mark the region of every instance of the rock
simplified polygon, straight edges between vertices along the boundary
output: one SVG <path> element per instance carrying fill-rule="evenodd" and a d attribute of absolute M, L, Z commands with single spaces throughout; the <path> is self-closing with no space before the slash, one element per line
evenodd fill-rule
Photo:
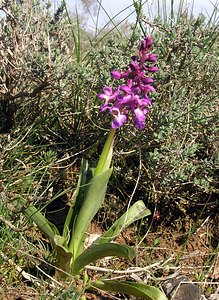
<path fill-rule="evenodd" d="M 172 278 L 165 281 L 162 286 L 164 291 L 170 300 L 201 300 L 201 290 L 197 285 L 193 284 L 191 280 L 185 276 L 179 276 Z"/>

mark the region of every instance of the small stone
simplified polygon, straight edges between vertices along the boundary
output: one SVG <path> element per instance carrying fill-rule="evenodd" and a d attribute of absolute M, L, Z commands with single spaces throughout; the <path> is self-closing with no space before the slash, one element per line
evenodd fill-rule
<path fill-rule="evenodd" d="M 165 280 L 162 286 L 166 294 L 166 295 L 170 295 L 171 293 L 174 289 L 175 288 L 182 282 L 184 281 L 185 282 L 190 282 L 192 281 L 185 276 L 176 276 L 176 277 Z"/>
<path fill-rule="evenodd" d="M 195 284 L 191 283 L 182 283 L 174 289 L 171 299 L 174 300 L 190 300 L 188 299 L 199 300 L 200 298 L 200 293 L 201 295 L 199 288 Z"/>
<path fill-rule="evenodd" d="M 201 294 L 201 290 L 197 285 L 193 284 L 191 280 L 185 276 L 177 276 L 177 277 L 166 280 L 163 285 L 163 288 L 167 296 L 172 300 L 200 300 Z"/>

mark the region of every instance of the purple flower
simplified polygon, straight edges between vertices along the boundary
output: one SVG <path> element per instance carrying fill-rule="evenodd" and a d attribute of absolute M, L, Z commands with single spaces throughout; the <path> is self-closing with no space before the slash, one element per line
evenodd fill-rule
<path fill-rule="evenodd" d="M 135 112 L 135 117 L 133 119 L 135 125 L 139 130 L 143 130 L 145 127 L 145 121 L 146 117 L 145 116 L 147 112 L 147 111 L 144 110 L 144 111 L 139 108 L 137 108 L 136 110 L 135 108 L 134 114 Z"/>
<path fill-rule="evenodd" d="M 142 98 L 138 100 L 138 103 L 140 107 L 147 107 L 152 105 L 151 100 L 151 99 L 146 96 L 144 97 L 146 98 Z"/>
<path fill-rule="evenodd" d="M 153 62 L 157 60 L 157 55 L 155 54 L 150 54 L 149 53 L 148 58 L 147 60 L 151 62 Z"/>
<path fill-rule="evenodd" d="M 98 98 L 105 100 L 105 103 L 107 103 L 114 99 L 115 99 L 118 94 L 118 90 L 115 91 L 115 93 L 112 89 L 112 88 L 106 86 L 106 87 L 103 88 L 103 93 L 98 94 Z"/>
<path fill-rule="evenodd" d="M 134 61 L 130 63 L 129 66 L 130 67 L 132 72 L 139 72 L 140 71 L 140 67 L 138 62 L 136 61 Z"/>
<path fill-rule="evenodd" d="M 129 94 L 133 91 L 132 90 L 130 86 L 130 82 L 129 85 L 121 85 L 119 89 L 121 90 L 119 91 L 123 91 L 125 93 Z"/>
<path fill-rule="evenodd" d="M 114 117 L 113 121 L 112 122 L 112 128 L 116 128 L 116 129 L 122 126 L 125 122 L 127 118 L 128 117 L 124 114 L 122 114 L 118 108 L 112 108 L 112 110 L 111 110 Z"/>
<path fill-rule="evenodd" d="M 151 67 L 146 68 L 148 72 L 156 72 L 160 70 L 155 66 Z"/>
<path fill-rule="evenodd" d="M 112 128 L 120 128 L 127 120 L 129 114 L 132 114 L 132 118 L 135 125 L 139 130 L 143 130 L 145 127 L 146 116 L 150 109 L 148 109 L 151 105 L 151 99 L 146 95 L 149 93 L 153 93 L 157 90 L 152 86 L 153 80 L 148 74 L 158 71 L 157 66 L 151 66 L 150 63 L 157 60 L 156 54 L 149 54 L 153 41 L 148 35 L 140 44 L 139 55 L 131 56 L 132 60 L 129 64 L 126 70 L 122 71 L 114 70 L 111 73 L 112 77 L 117 80 L 122 80 L 122 84 L 118 84 L 116 90 L 114 90 L 110 87 L 107 86 L 103 88 L 103 92 L 98 95 L 98 99 L 104 100 L 104 104 L 100 108 L 101 112 L 108 111 L 111 115 L 113 119 L 112 122 Z M 145 65 L 146 61 L 149 65 Z"/>
<path fill-rule="evenodd" d="M 146 78 L 142 78 L 142 82 L 145 84 L 149 84 L 153 83 L 154 80 L 153 79 L 149 77 L 144 77 Z"/>
<path fill-rule="evenodd" d="M 151 85 L 141 85 L 140 88 L 142 92 L 146 94 L 146 93 L 151 92 L 156 92 L 155 88 Z"/>
<path fill-rule="evenodd" d="M 115 70 L 111 72 L 111 75 L 116 79 L 121 79 L 122 74 L 120 74 L 122 73 L 116 70 Z"/>
<path fill-rule="evenodd" d="M 120 72 L 116 70 L 112 71 L 111 73 L 112 77 L 113 77 L 118 80 L 124 78 L 128 77 L 130 73 L 131 69 L 130 71 L 130 67 L 126 72 Z"/>
<path fill-rule="evenodd" d="M 134 61 L 139 61 L 139 57 L 136 55 L 134 56 L 133 56 L 130 58 Z"/>
<path fill-rule="evenodd" d="M 150 49 L 151 45 L 152 47 L 153 41 L 148 35 L 146 38 L 145 36 L 145 38 L 141 43 L 140 47 L 140 51 L 142 50 L 146 50 Z"/>

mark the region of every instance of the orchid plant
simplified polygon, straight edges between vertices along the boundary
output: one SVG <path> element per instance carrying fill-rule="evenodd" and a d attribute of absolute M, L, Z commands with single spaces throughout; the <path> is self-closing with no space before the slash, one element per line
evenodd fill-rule
<path fill-rule="evenodd" d="M 62 270 L 67 274 L 77 275 L 81 273 L 85 266 L 97 260 L 109 256 L 115 256 L 130 259 L 134 259 L 136 253 L 134 248 L 125 244 L 119 244 L 112 242 L 121 232 L 125 228 L 135 221 L 149 215 L 150 211 L 145 206 L 143 201 L 139 200 L 133 205 L 100 237 L 96 240 L 87 248 L 85 248 L 85 241 L 89 227 L 95 215 L 103 203 L 109 179 L 112 173 L 111 161 L 116 130 L 119 128 L 127 121 L 131 114 L 135 125 L 139 130 L 143 130 L 145 126 L 146 116 L 151 105 L 151 100 L 147 94 L 156 91 L 152 85 L 153 80 L 148 74 L 155 72 L 159 69 L 149 64 L 157 60 L 156 55 L 150 53 L 153 42 L 151 38 L 147 36 L 141 43 L 138 56 L 133 56 L 126 71 L 120 72 L 116 70 L 111 72 L 113 78 L 119 82 L 116 89 L 107 86 L 103 88 L 103 92 L 98 95 L 99 99 L 104 102 L 101 106 L 100 112 L 109 112 L 112 117 L 112 124 L 96 168 L 91 168 L 87 160 L 82 160 L 80 173 L 77 187 L 72 198 L 70 207 L 65 221 L 63 230 L 61 234 L 54 224 L 49 223 L 42 213 L 34 206 L 32 205 L 25 209 L 25 214 L 31 221 L 35 222 L 38 227 L 50 241 L 56 253 L 57 263 L 57 267 Z M 166 298 L 164 294 L 156 288 L 148 285 L 126 281 L 100 279 L 100 280 L 90 283 L 89 288 L 96 288 L 102 290 L 131 294 L 144 299 L 165 300 Z"/>

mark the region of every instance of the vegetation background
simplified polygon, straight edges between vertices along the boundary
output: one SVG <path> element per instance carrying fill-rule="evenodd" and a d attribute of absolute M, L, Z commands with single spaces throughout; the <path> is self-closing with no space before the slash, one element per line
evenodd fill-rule
<path fill-rule="evenodd" d="M 75 190 L 81 157 L 97 161 L 110 125 L 110 118 L 98 112 L 100 103 L 96 96 L 105 85 L 114 85 L 109 70 L 126 68 L 131 56 L 137 51 L 139 42 L 145 34 L 150 34 L 154 41 L 153 51 L 158 54 L 159 72 L 155 74 L 157 94 L 153 96 L 153 106 L 149 115 L 146 129 L 140 133 L 130 124 L 125 125 L 117 134 L 114 158 L 114 172 L 108 190 L 106 202 L 97 216 L 93 231 L 104 230 L 123 213 L 129 203 L 142 199 L 152 212 L 152 216 L 128 230 L 122 238 L 139 248 L 139 256 L 136 265 L 160 263 L 150 269 L 149 283 L 160 283 L 159 279 L 174 272 L 186 272 L 204 288 L 206 294 L 213 292 L 218 280 L 218 251 L 219 247 L 218 204 L 218 86 L 219 82 L 218 29 L 218 6 L 209 17 L 200 14 L 196 19 L 181 0 L 177 13 L 167 13 L 166 1 L 159 2 L 157 15 L 149 18 L 143 14 L 140 0 L 134 4 L 137 15 L 136 22 L 129 24 L 126 20 L 119 22 L 111 18 L 107 25 L 89 32 L 77 12 L 69 12 L 64 1 L 53 14 L 50 2 L 34 1 L 5 1 L 0 4 L 0 10 L 5 13 L 0 20 L 0 193 L 0 255 L 0 281 L 2 286 L 0 292 L 5 297 L 9 295 L 16 297 L 32 293 L 32 299 L 50 299 L 51 290 L 55 299 L 69 299 L 75 292 L 75 286 L 70 284 L 60 288 L 48 287 L 52 274 L 53 257 L 46 242 L 34 226 L 30 227 L 16 206 L 16 201 L 25 200 L 27 207 L 31 202 L 43 210 L 49 219 L 61 227 L 68 208 L 68 201 Z M 84 1 L 89 13 L 94 5 L 98 18 L 100 2 Z M 38 278 L 29 286 L 23 277 L 21 270 Z M 162 264 L 168 259 L 172 262 L 164 268 Z M 117 264 L 117 269 L 125 267 L 121 265 Z"/>

